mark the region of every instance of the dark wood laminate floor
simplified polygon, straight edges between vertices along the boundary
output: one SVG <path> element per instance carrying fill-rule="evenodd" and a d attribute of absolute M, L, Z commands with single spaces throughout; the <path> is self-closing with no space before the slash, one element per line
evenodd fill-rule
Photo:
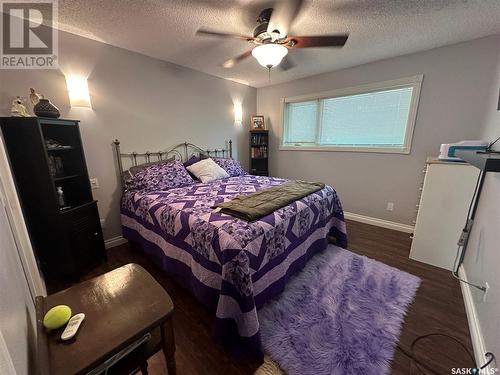
<path fill-rule="evenodd" d="M 407 350 L 415 337 L 434 332 L 450 334 L 462 341 L 472 351 L 465 311 L 459 284 L 448 271 L 410 260 L 408 256 L 411 241 L 408 234 L 354 222 L 348 222 L 349 249 L 355 253 L 364 255 L 423 278 L 422 283 L 406 317 L 400 339 L 400 345 Z M 174 323 L 177 347 L 176 356 L 179 375 L 238 374 L 252 374 L 261 364 L 254 361 L 237 361 L 228 356 L 211 338 L 213 315 L 185 291 L 144 257 L 139 250 L 128 244 L 109 249 L 109 259 L 107 264 L 101 266 L 85 277 L 89 278 L 128 263 L 134 262 L 142 265 L 162 284 L 171 296 L 175 305 Z M 451 374 L 451 367 L 468 367 L 472 366 L 464 351 L 448 339 L 434 338 L 425 341 L 416 348 L 417 355 L 440 374 Z M 410 360 L 397 350 L 392 365 L 392 374 L 410 374 Z M 157 353 L 149 362 L 150 374 L 166 374 L 166 369 L 162 355 Z M 413 374 L 420 373 L 414 368 Z"/>

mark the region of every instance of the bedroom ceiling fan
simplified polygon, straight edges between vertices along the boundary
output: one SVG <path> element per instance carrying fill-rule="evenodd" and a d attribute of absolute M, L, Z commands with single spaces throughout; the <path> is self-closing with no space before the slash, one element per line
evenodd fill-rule
<path fill-rule="evenodd" d="M 294 20 L 300 12 L 303 0 L 287 1 L 278 1 L 273 8 L 267 8 L 262 10 L 257 20 L 258 24 L 253 31 L 253 36 L 249 36 L 231 33 L 220 32 L 204 29 L 199 29 L 195 35 L 202 36 L 237 39 L 242 40 L 256 47 L 226 61 L 222 64 L 226 68 L 231 68 L 252 55 L 257 60 L 259 64 L 269 69 L 279 66 L 283 70 L 288 70 L 294 66 L 290 60 L 286 57 L 290 49 L 318 47 L 343 47 L 348 39 L 348 34 L 342 34 L 315 36 L 289 36 L 288 32 Z"/>

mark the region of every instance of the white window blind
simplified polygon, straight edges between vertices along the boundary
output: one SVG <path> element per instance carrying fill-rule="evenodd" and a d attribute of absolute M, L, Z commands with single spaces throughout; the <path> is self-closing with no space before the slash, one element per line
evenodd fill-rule
<path fill-rule="evenodd" d="M 325 93 L 313 100 L 308 99 L 304 100 L 297 99 L 284 103 L 283 114 L 283 136 L 282 147 L 287 148 L 320 148 L 336 150 L 403 152 L 409 152 L 420 88 L 421 76 L 416 81 L 414 76 L 405 82 L 398 80 L 399 85 L 395 86 L 394 81 L 373 85 L 349 89 L 338 92 Z"/>
<path fill-rule="evenodd" d="M 287 107 L 287 111 L 286 118 L 287 116 L 289 126 L 287 127 L 288 133 L 288 138 L 294 142 L 303 143 L 316 143 L 317 131 L 318 101 L 306 101 L 308 102 L 290 103 Z"/>

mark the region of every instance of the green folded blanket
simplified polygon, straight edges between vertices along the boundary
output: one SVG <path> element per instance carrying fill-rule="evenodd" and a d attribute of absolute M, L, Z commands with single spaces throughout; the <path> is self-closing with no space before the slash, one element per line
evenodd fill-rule
<path fill-rule="evenodd" d="M 295 201 L 324 188 L 325 184 L 317 182 L 309 182 L 297 180 L 295 181 L 290 181 L 284 184 L 270 187 L 248 195 L 238 196 L 230 201 L 216 205 L 214 208 L 220 208 L 220 212 L 248 221 L 255 221 Z"/>

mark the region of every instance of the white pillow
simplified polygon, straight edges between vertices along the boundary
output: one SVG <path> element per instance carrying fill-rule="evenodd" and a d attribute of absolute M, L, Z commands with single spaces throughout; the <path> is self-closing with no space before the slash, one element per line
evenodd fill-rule
<path fill-rule="evenodd" d="M 204 159 L 189 166 L 185 168 L 190 172 L 196 177 L 204 183 L 213 181 L 215 180 L 229 177 L 229 174 L 214 161 L 209 158 L 208 159 Z"/>

